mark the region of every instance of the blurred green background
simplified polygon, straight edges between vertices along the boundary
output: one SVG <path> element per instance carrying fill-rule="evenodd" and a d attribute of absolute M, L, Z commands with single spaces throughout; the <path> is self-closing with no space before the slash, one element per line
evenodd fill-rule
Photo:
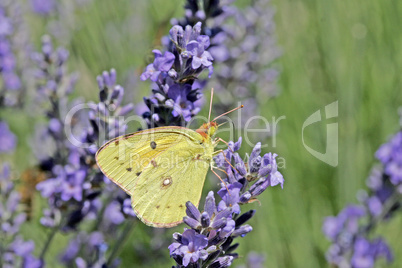
<path fill-rule="evenodd" d="M 330 244 L 320 232 L 324 216 L 337 214 L 346 204 L 357 202 L 356 195 L 359 189 L 366 189 L 365 182 L 372 165 L 376 163 L 374 154 L 378 147 L 399 129 L 398 108 L 402 102 L 401 86 L 402 40 L 399 28 L 402 23 L 402 1 L 355 0 L 351 1 L 289 0 L 273 0 L 272 5 L 276 12 L 275 19 L 278 44 L 283 53 L 276 63 L 280 72 L 278 83 L 280 95 L 261 104 L 262 115 L 268 118 L 286 116 L 279 124 L 279 130 L 276 136 L 276 146 L 272 147 L 272 139 L 262 142 L 271 145 L 266 151 L 274 151 L 285 159 L 285 167 L 281 170 L 285 179 L 284 190 L 277 187 L 267 190 L 261 197 L 261 207 L 257 202 L 247 206 L 258 210 L 250 223 L 255 229 L 244 238 L 239 238 L 240 246 L 238 251 L 243 258 L 251 251 L 265 254 L 267 267 L 327 267 L 324 254 Z M 160 47 L 160 37 L 168 33 L 171 18 L 183 16 L 183 0 L 119 1 L 97 0 L 75 11 L 66 25 L 71 33 L 57 41 L 71 51 L 70 70 L 80 71 L 80 79 L 76 89 L 76 96 L 82 96 L 89 100 L 97 100 L 96 76 L 104 70 L 115 68 L 118 74 L 118 82 L 124 84 L 128 95 L 135 104 L 141 102 L 142 97 L 150 94 L 149 83 L 138 81 L 139 74 L 152 58 L 151 50 Z M 320 161 L 307 152 L 302 143 L 302 124 L 309 116 L 334 101 L 339 101 L 339 117 L 317 124 L 306 129 L 306 143 L 317 151 L 325 152 L 326 135 L 325 124 L 337 122 L 339 126 L 339 164 L 334 168 Z M 152 248 L 150 238 L 156 234 L 169 240 L 174 231 L 183 231 L 183 225 L 163 233 L 138 223 L 120 254 L 125 267 L 166 267 L 169 260 L 167 248 L 156 257 L 151 257 L 144 263 L 137 246 Z M 18 134 L 20 142 L 15 157 L 21 171 L 34 164 L 35 160 L 26 157 L 29 137 L 35 128 L 25 114 L 14 114 L 10 124 L 11 129 Z M 401 227 L 402 219 L 400 215 L 382 226 L 375 232 L 384 235 L 394 252 L 396 262 L 390 267 L 400 267 L 402 263 Z M 33 39 L 39 48 L 41 36 L 47 32 L 50 18 L 43 18 L 33 15 L 28 17 L 33 33 Z M 57 254 L 70 237 L 58 234 L 47 257 L 51 267 L 57 264 Z M 28 238 L 35 238 L 40 249 L 47 230 L 39 226 L 24 226 Z M 237 6 L 248 6 L 248 1 L 237 1 Z M 38 196 L 36 210 L 44 202 Z M 211 183 L 205 187 L 206 192 L 214 187 Z M 244 262 L 244 258 L 236 261 L 239 265 Z M 251 148 L 243 148 L 246 153 Z"/>

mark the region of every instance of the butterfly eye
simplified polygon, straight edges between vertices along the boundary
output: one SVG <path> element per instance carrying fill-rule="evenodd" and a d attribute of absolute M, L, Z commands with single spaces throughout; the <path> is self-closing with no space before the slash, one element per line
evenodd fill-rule
<path fill-rule="evenodd" d="M 156 142 L 152 141 L 150 144 L 150 145 L 152 149 L 156 149 L 156 144 L 157 146 Z"/>

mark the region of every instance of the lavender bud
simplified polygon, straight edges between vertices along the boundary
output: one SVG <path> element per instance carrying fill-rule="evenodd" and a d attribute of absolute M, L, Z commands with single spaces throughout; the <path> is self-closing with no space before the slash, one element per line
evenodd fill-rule
<path fill-rule="evenodd" d="M 226 208 L 218 213 L 215 218 L 214 221 L 224 218 L 231 218 L 229 217 L 232 213 L 232 209 L 229 207 Z"/>
<path fill-rule="evenodd" d="M 250 160 L 252 160 L 258 156 L 260 155 L 261 151 L 261 142 L 258 142 L 253 149 L 251 154 L 250 155 Z"/>
<path fill-rule="evenodd" d="M 258 171 L 258 176 L 260 177 L 264 177 L 268 175 L 272 168 L 269 164 L 268 166 L 260 168 L 259 173 Z"/>
<path fill-rule="evenodd" d="M 110 74 L 106 71 L 103 71 L 102 73 L 102 77 L 105 84 L 105 85 L 110 87 L 111 85 L 112 87 L 111 81 L 109 75 Z"/>
<path fill-rule="evenodd" d="M 200 222 L 199 222 L 196 220 L 187 216 L 183 217 L 183 220 L 185 224 L 186 224 L 193 229 L 197 229 L 202 226 L 201 225 Z"/>
<path fill-rule="evenodd" d="M 112 85 L 116 83 L 116 71 L 113 67 L 110 71 L 110 82 Z"/>
<path fill-rule="evenodd" d="M 208 213 L 209 217 L 212 218 L 212 217 L 216 212 L 216 207 L 215 203 L 214 192 L 212 191 L 210 191 L 207 196 L 205 201 L 204 210 L 204 211 Z"/>
<path fill-rule="evenodd" d="M 239 245 L 239 243 L 235 243 L 237 244 L 231 245 L 227 250 L 226 248 L 225 253 L 230 253 L 237 249 Z"/>
<path fill-rule="evenodd" d="M 250 199 L 252 195 L 251 195 L 249 191 L 247 191 L 241 195 L 239 199 L 239 202 L 242 203 L 247 203 Z"/>
<path fill-rule="evenodd" d="M 179 42 L 183 35 L 183 29 L 182 27 L 178 25 L 174 25 L 169 32 L 172 39 L 175 43 L 179 44 Z"/>
<path fill-rule="evenodd" d="M 174 69 L 170 69 L 168 72 L 169 77 L 173 78 L 171 79 L 176 79 L 177 77 L 177 73 Z"/>
<path fill-rule="evenodd" d="M 101 90 L 103 90 L 105 86 L 102 78 L 99 74 L 96 78 L 98 84 L 98 88 Z"/>
<path fill-rule="evenodd" d="M 117 99 L 122 92 L 121 91 L 121 86 L 117 85 L 114 88 L 110 97 L 112 100 Z"/>
<path fill-rule="evenodd" d="M 210 224 L 210 218 L 207 212 L 203 212 L 201 215 L 201 224 L 203 228 L 205 228 L 209 226 Z"/>
<path fill-rule="evenodd" d="M 235 222 L 236 222 L 236 227 L 243 225 L 243 224 L 253 217 L 256 211 L 255 210 L 251 210 L 247 212 L 238 217 Z"/>
<path fill-rule="evenodd" d="M 198 209 L 189 201 L 187 201 L 186 204 L 186 214 L 190 217 L 198 221 L 200 221 L 201 214 L 200 213 Z"/>
<path fill-rule="evenodd" d="M 227 220 L 226 218 L 220 218 L 222 219 L 214 220 L 211 226 L 212 228 L 218 230 L 216 229 L 224 228 L 222 227 L 226 226 Z"/>
<path fill-rule="evenodd" d="M 231 256 L 223 256 L 225 257 L 220 257 L 214 262 L 210 265 L 207 267 L 212 268 L 220 268 L 227 267 L 231 266 L 233 259 L 233 257 Z"/>
<path fill-rule="evenodd" d="M 249 225 L 244 225 L 237 229 L 232 233 L 232 236 L 235 237 L 239 236 L 244 237 L 247 233 L 251 232 L 253 228 Z"/>
<path fill-rule="evenodd" d="M 180 233 L 176 232 L 173 234 L 173 238 L 179 243 L 182 243 L 182 235 Z"/>
<path fill-rule="evenodd" d="M 252 159 L 251 160 L 251 156 L 250 159 L 249 163 L 250 173 L 254 173 L 258 172 L 261 165 L 261 156 L 258 155 L 258 156 Z"/>

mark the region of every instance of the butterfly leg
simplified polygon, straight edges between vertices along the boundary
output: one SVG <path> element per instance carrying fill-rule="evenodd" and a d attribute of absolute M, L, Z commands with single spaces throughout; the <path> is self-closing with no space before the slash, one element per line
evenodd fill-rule
<path fill-rule="evenodd" d="M 213 168 L 225 173 L 228 177 L 229 176 L 227 172 L 226 171 L 222 169 L 217 167 L 213 167 Z"/>
<path fill-rule="evenodd" d="M 223 150 L 219 150 L 215 152 L 214 151 L 214 155 L 216 152 L 216 155 L 220 153 L 222 153 L 226 162 L 235 170 L 239 173 L 239 172 L 230 162 L 226 157 Z"/>
<path fill-rule="evenodd" d="M 227 190 L 230 196 L 230 194 L 229 190 L 227 186 L 227 185 L 219 175 L 213 170 L 214 168 L 215 167 L 211 166 L 211 170 L 221 181 L 225 186 L 225 187 Z"/>
<path fill-rule="evenodd" d="M 228 147 L 229 151 L 230 150 L 233 154 L 234 152 L 230 147 L 228 143 L 229 142 L 227 142 L 224 140 L 220 138 L 217 138 L 215 141 L 215 143 L 221 142 L 225 143 Z"/>

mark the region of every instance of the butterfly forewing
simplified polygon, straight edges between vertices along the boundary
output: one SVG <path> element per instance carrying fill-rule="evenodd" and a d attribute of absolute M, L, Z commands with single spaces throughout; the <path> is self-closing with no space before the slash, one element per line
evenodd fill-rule
<path fill-rule="evenodd" d="M 198 134 L 190 129 L 176 127 L 163 127 L 159 128 L 146 130 L 123 136 L 118 137 L 108 142 L 99 149 L 96 155 L 96 159 L 99 167 L 106 176 L 117 184 L 130 195 L 133 187 L 144 168 L 148 166 L 155 157 L 174 145 L 178 143 L 188 144 L 194 138 L 190 135 Z"/>

